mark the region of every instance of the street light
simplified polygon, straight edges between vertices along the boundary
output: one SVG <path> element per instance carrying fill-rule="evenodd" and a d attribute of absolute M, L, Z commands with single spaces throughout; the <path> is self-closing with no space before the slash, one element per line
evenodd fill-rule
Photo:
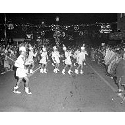
<path fill-rule="evenodd" d="M 57 16 L 56 18 L 56 22 L 59 22 L 59 17 Z"/>

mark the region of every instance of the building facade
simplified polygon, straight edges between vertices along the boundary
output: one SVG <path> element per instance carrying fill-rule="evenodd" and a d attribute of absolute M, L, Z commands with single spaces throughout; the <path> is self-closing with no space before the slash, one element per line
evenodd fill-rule
<path fill-rule="evenodd" d="M 118 13 L 117 16 L 117 30 L 119 30 L 123 32 L 124 31 L 125 33 L 125 13 Z"/>

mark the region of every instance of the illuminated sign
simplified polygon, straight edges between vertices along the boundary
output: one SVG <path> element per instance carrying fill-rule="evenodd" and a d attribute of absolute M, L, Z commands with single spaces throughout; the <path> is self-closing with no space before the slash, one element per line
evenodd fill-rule
<path fill-rule="evenodd" d="M 110 25 L 102 25 L 101 28 L 100 33 L 110 33 L 112 30 Z"/>

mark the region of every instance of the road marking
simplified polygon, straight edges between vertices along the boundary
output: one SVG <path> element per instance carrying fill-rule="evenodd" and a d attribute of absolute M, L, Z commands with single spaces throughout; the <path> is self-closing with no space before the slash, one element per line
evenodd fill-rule
<path fill-rule="evenodd" d="M 110 85 L 110 83 L 99 74 L 92 66 L 87 63 L 92 70 L 105 82 L 113 91 L 114 92 L 118 91 L 114 88 L 114 87 Z"/>

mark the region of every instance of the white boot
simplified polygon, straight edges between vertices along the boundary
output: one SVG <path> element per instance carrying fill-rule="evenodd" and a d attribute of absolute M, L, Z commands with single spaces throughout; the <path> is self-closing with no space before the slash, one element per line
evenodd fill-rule
<path fill-rule="evenodd" d="M 57 69 L 58 72 L 61 70 Z"/>
<path fill-rule="evenodd" d="M 43 73 L 43 69 L 40 69 L 40 73 Z"/>
<path fill-rule="evenodd" d="M 20 87 L 16 86 L 15 85 L 14 90 L 16 90 Z"/>
<path fill-rule="evenodd" d="M 122 98 L 123 98 L 123 94 L 121 93 L 116 94 L 121 97 Z"/>
<path fill-rule="evenodd" d="M 78 70 L 76 69 L 75 68 L 75 73 L 78 74 Z"/>
<path fill-rule="evenodd" d="M 53 71 L 55 74 L 55 69 Z"/>
<path fill-rule="evenodd" d="M 53 72 L 56 73 L 57 73 L 57 69 L 54 69 Z"/>
<path fill-rule="evenodd" d="M 32 94 L 29 88 L 27 87 L 25 87 L 25 92 L 28 94 Z"/>
<path fill-rule="evenodd" d="M 57 69 L 55 72 L 56 73 L 58 73 Z"/>
<path fill-rule="evenodd" d="M 44 73 L 47 73 L 46 69 L 44 69 Z"/>
<path fill-rule="evenodd" d="M 31 68 L 30 71 L 31 75 L 33 72 L 33 70 Z"/>
<path fill-rule="evenodd" d="M 20 94 L 21 92 L 17 90 L 12 91 L 17 94 Z"/>
<path fill-rule="evenodd" d="M 65 69 L 63 69 L 62 72 L 62 74 L 65 74 Z"/>
<path fill-rule="evenodd" d="M 69 70 L 68 73 L 69 74 L 71 75 L 71 70 Z"/>
<path fill-rule="evenodd" d="M 83 71 L 81 69 L 80 74 L 83 74 Z"/>
<path fill-rule="evenodd" d="M 121 89 L 119 89 L 118 92 L 123 92 L 123 90 Z"/>
<path fill-rule="evenodd" d="M 17 94 L 18 94 L 22 93 L 16 89 L 20 88 L 17 86 L 15 86 L 13 92 Z"/>
<path fill-rule="evenodd" d="M 56 67 L 55 72 L 56 74 L 58 72 Z"/>

